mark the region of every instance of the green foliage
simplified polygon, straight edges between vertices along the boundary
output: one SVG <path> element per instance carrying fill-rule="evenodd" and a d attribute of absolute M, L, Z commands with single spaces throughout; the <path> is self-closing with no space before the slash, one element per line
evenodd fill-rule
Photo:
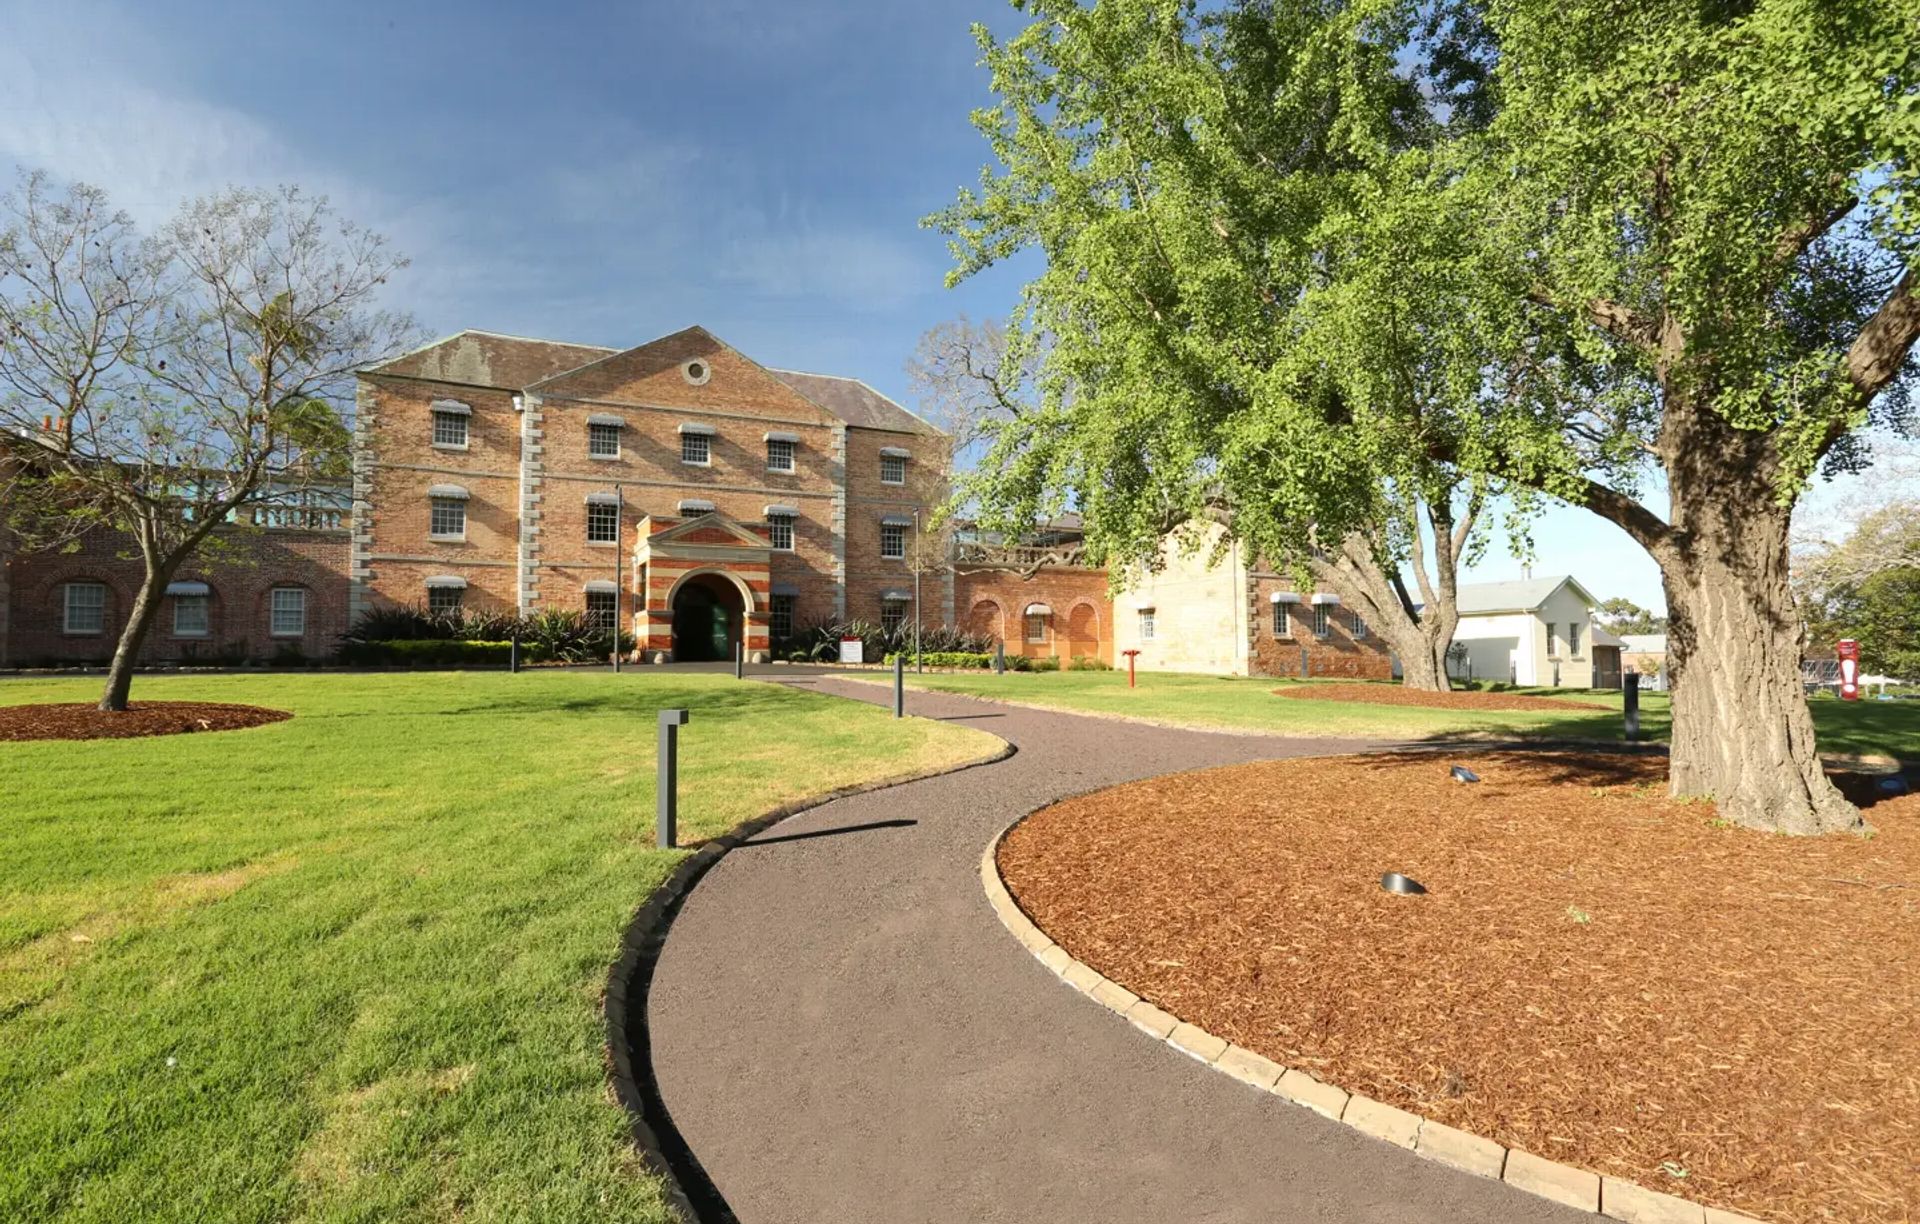
<path fill-rule="evenodd" d="M 838 660 L 841 638 L 855 636 L 863 642 L 863 657 L 869 661 L 887 659 L 892 653 L 904 653 L 911 657 L 915 646 L 915 627 L 909 620 L 890 633 L 875 622 L 853 619 L 822 622 L 799 630 L 793 635 L 774 644 L 776 652 L 796 662 L 834 662 Z M 993 643 L 991 637 L 935 626 L 921 626 L 918 647 L 926 654 L 951 652 L 982 653 L 991 652 Z"/>
<path fill-rule="evenodd" d="M 1112 665 L 1094 656 L 1079 655 L 1072 658 L 1070 665 L 1070 670 L 1079 671 L 1110 671 L 1115 670 Z"/>
<path fill-rule="evenodd" d="M 1827 650 L 1836 639 L 1853 638 L 1860 643 L 1862 673 L 1884 674 L 1907 680 L 1920 680 L 1920 566 L 1903 566 L 1874 572 L 1864 579 L 1830 593 L 1813 627 L 1814 640 Z"/>
<path fill-rule="evenodd" d="M 373 608 L 364 613 L 343 637 L 342 658 L 350 662 L 371 662 L 351 649 L 360 644 L 389 644 L 402 641 L 456 642 L 506 642 L 518 635 L 522 643 L 523 661 L 598 662 L 606 660 L 612 651 L 612 633 L 579 610 L 547 609 L 523 616 L 511 611 L 461 609 L 448 613 L 432 613 L 420 605 Z M 633 638 L 624 632 L 620 636 L 620 649 L 632 650 Z"/>
<path fill-rule="evenodd" d="M 926 667 L 975 669 L 991 667 L 992 654 L 977 652 L 950 651 L 924 652 L 920 659 Z M 912 651 L 888 653 L 883 661 L 890 666 L 896 658 L 903 658 L 910 666 L 916 661 Z"/>
<path fill-rule="evenodd" d="M 340 653 L 341 662 L 355 666 L 453 667 L 468 666 L 506 666 L 510 663 L 511 641 L 409 639 L 345 643 Z M 544 656 L 544 650 L 523 647 L 523 661 L 532 662 Z"/>
<path fill-rule="evenodd" d="M 1666 617 L 1657 615 L 1623 597 L 1616 597 L 1601 601 L 1599 614 L 1609 630 L 1617 634 L 1654 634 L 1667 632 L 1668 622 Z"/>

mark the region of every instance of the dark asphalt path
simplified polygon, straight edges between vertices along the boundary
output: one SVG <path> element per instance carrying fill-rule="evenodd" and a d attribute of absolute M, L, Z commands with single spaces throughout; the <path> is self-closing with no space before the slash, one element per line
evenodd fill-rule
<path fill-rule="evenodd" d="M 1589 1221 L 1595 1218 L 1419 1158 L 1202 1066 L 1061 983 L 1001 927 L 978 881 L 979 856 L 992 837 L 1022 814 L 1064 796 L 1147 776 L 1244 761 L 1358 750 L 1359 742 L 1200 734 L 912 692 L 909 712 L 957 720 L 1012 740 L 1020 751 L 1005 762 L 834 802 L 783 822 L 726 856 L 695 886 L 669 931 L 649 995 L 653 1072 L 676 1128 L 744 1224 L 984 1224 L 1225 1224 L 1243 1222 L 1386 1224 Z M 886 688 L 807 677 L 807 688 L 873 702 L 890 701 Z"/>

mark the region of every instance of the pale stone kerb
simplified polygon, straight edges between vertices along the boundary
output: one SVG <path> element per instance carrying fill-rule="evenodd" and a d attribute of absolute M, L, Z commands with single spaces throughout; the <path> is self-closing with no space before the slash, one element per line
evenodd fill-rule
<path fill-rule="evenodd" d="M 847 473 L 848 427 L 843 423 L 836 423 L 831 428 L 829 475 L 833 489 L 830 513 L 831 564 L 835 593 L 835 618 L 843 621 L 847 613 L 847 550 L 846 533 L 848 502 Z"/>
<path fill-rule="evenodd" d="M 519 612 L 530 611 L 539 598 L 537 574 L 541 549 L 541 531 L 538 506 L 544 466 L 540 456 L 544 449 L 544 438 L 542 402 L 539 396 L 526 395 L 521 400 L 519 475 L 519 532 L 517 546 L 517 603 Z"/>
<path fill-rule="evenodd" d="M 1601 1178 L 1601 1212 L 1607 1216 L 1634 1224 L 1704 1224 L 1706 1216 L 1704 1206 L 1609 1176 Z"/>
<path fill-rule="evenodd" d="M 375 461 L 373 437 L 376 421 L 374 388 L 369 382 L 358 381 L 355 390 L 355 415 L 352 436 L 351 536 L 349 548 L 348 625 L 355 624 L 370 606 L 369 584 L 372 578 L 371 554 L 373 541 L 373 472 Z"/>
<path fill-rule="evenodd" d="M 1502 1179 L 1508 1184 L 1558 1203 L 1589 1212 L 1598 1212 L 1600 1205 L 1600 1179 L 1598 1175 L 1545 1159 L 1514 1148 L 1509 1152 Z"/>

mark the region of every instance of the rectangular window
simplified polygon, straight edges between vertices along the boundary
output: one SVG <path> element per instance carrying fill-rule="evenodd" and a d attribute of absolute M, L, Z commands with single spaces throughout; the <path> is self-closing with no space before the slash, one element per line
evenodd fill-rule
<path fill-rule="evenodd" d="M 438 615 L 449 615 L 459 612 L 462 606 L 464 592 L 462 588 L 440 587 L 429 587 L 428 592 L 428 612 Z"/>
<path fill-rule="evenodd" d="M 304 635 L 306 630 L 306 590 L 299 588 L 275 588 L 270 593 L 270 636 L 281 637 L 296 637 Z"/>
<path fill-rule="evenodd" d="M 880 478 L 883 484 L 900 485 L 905 483 L 906 473 L 906 459 L 902 457 L 883 455 L 880 460 Z"/>
<path fill-rule="evenodd" d="M 464 539 L 466 528 L 466 501 L 456 498 L 432 498 L 431 502 L 430 519 L 430 535 L 435 538 Z"/>
<path fill-rule="evenodd" d="M 619 506 L 615 504 L 594 502 L 587 504 L 587 541 L 597 543 L 615 543 L 619 533 Z"/>
<path fill-rule="evenodd" d="M 1151 609 L 1143 609 L 1138 611 L 1138 637 L 1143 641 L 1150 641 L 1155 639 L 1155 611 Z"/>
<path fill-rule="evenodd" d="M 772 638 L 777 641 L 785 641 L 793 635 L 795 596 L 776 594 L 770 598 L 769 631 Z"/>
<path fill-rule="evenodd" d="M 617 594 L 611 591 L 588 591 L 585 597 L 585 612 L 588 622 L 602 631 L 610 630 L 615 623 Z"/>
<path fill-rule="evenodd" d="M 768 516 L 770 528 L 771 546 L 774 550 L 789 551 L 794 550 L 794 536 L 795 520 L 793 516 L 782 514 L 773 514 Z"/>
<path fill-rule="evenodd" d="M 904 559 L 906 555 L 906 526 L 902 524 L 883 524 L 881 528 L 880 541 L 880 556 L 885 559 Z"/>
<path fill-rule="evenodd" d="M 790 440 L 772 439 L 767 442 L 767 468 L 771 471 L 792 473 L 796 467 L 796 444 Z"/>
<path fill-rule="evenodd" d="M 1356 640 L 1365 640 L 1368 635 L 1368 627 L 1361 615 L 1357 611 L 1352 614 L 1352 621 L 1353 635 Z"/>
<path fill-rule="evenodd" d="M 1576 659 L 1580 657 L 1580 632 L 1581 626 L 1579 622 L 1570 622 L 1567 627 L 1568 633 L 1568 651 L 1570 656 Z"/>
<path fill-rule="evenodd" d="M 589 423 L 588 450 L 589 456 L 595 458 L 618 458 L 621 453 L 621 427 L 613 424 Z"/>
<path fill-rule="evenodd" d="M 1048 617 L 1043 613 L 1028 613 L 1025 617 L 1025 640 L 1029 643 L 1045 643 L 1047 639 L 1047 623 Z"/>
<path fill-rule="evenodd" d="M 708 435 L 695 433 L 683 433 L 681 436 L 682 462 L 686 464 L 709 465 L 711 452 L 710 443 L 711 439 Z"/>
<path fill-rule="evenodd" d="M 1289 604 L 1275 602 L 1272 607 L 1273 627 L 1273 635 L 1278 638 L 1290 638 Z"/>
<path fill-rule="evenodd" d="M 1313 632 L 1315 637 L 1324 638 L 1328 636 L 1330 629 L 1330 620 L 1327 605 L 1314 605 L 1313 616 Z"/>
<path fill-rule="evenodd" d="M 432 414 L 432 445 L 438 447 L 465 449 L 468 445 L 469 418 L 466 414 L 434 410 Z"/>
<path fill-rule="evenodd" d="M 906 622 L 908 605 L 908 600 L 891 598 L 882 600 L 881 627 L 884 633 L 893 633 L 899 631 Z"/>
<path fill-rule="evenodd" d="M 173 597 L 173 634 L 178 637 L 203 637 L 209 634 L 209 597 L 202 595 L 178 595 Z"/>
<path fill-rule="evenodd" d="M 1556 627 L 1555 623 L 1545 623 L 1545 630 L 1548 658 L 1557 658 L 1557 648 Z"/>
<path fill-rule="evenodd" d="M 105 625 L 104 613 L 106 589 L 104 584 L 88 582 L 66 583 L 65 591 L 64 632 L 72 634 L 97 634 L 103 632 Z"/>

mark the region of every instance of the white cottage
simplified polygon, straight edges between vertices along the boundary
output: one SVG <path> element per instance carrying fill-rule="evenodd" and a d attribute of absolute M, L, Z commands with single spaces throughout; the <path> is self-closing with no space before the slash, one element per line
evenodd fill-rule
<path fill-rule="evenodd" d="M 1455 650 L 1449 666 L 1455 678 L 1505 681 L 1525 685 L 1589 688 L 1596 684 L 1593 611 L 1598 605 L 1593 596 L 1569 575 L 1504 582 L 1463 584 L 1456 591 L 1460 618 L 1454 637 Z"/>

